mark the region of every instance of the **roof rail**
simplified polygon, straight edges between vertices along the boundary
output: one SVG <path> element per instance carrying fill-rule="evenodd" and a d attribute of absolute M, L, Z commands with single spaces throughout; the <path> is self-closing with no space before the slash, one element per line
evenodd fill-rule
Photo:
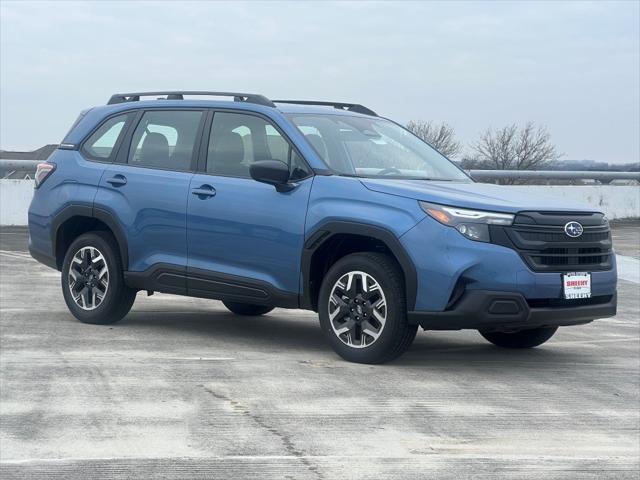
<path fill-rule="evenodd" d="M 378 116 L 375 112 L 368 108 L 362 105 L 358 104 L 339 102 L 313 101 L 297 100 L 273 100 L 274 103 L 282 103 L 293 104 L 308 105 L 331 106 L 336 109 L 348 111 L 373 116 Z"/>
<path fill-rule="evenodd" d="M 256 94 L 225 92 L 197 91 L 157 91 L 153 92 L 120 93 L 112 95 L 108 102 L 108 105 L 130 102 L 139 101 L 142 96 L 166 96 L 165 100 L 180 100 L 184 99 L 184 95 L 205 96 L 224 96 L 233 97 L 234 101 L 252 103 L 271 107 L 275 107 L 274 103 L 262 95 Z"/>

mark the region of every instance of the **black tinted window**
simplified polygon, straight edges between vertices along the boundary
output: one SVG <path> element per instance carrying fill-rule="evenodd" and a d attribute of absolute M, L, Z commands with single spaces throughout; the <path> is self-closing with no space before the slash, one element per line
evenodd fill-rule
<path fill-rule="evenodd" d="M 195 143 L 203 113 L 199 111 L 151 111 L 144 114 L 133 135 L 128 160 L 128 164 L 176 170 L 190 170 L 195 147 Z"/>
<path fill-rule="evenodd" d="M 263 160 L 279 160 L 290 165 L 291 179 L 299 179 L 308 176 L 309 172 L 304 162 L 277 129 L 267 121 L 257 116 L 222 112 L 218 112 L 214 115 L 210 138 L 207 159 L 207 173 L 240 177 L 249 177 L 249 167 L 253 162 Z"/>
<path fill-rule="evenodd" d="M 124 114 L 112 118 L 103 123 L 87 140 L 83 146 L 83 151 L 88 157 L 100 160 L 105 160 L 110 157 L 117 142 L 124 130 L 124 126 L 128 118 L 128 114 Z"/>

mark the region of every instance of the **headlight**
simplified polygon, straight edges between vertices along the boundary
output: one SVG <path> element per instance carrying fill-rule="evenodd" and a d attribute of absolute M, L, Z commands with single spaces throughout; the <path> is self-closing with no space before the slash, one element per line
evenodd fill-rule
<path fill-rule="evenodd" d="M 430 216 L 442 224 L 456 228 L 460 233 L 471 240 L 489 242 L 490 238 L 488 225 L 511 225 L 514 219 L 514 215 L 508 214 L 475 210 L 464 209 L 456 207 L 445 206 L 421 201 L 420 206 Z"/>

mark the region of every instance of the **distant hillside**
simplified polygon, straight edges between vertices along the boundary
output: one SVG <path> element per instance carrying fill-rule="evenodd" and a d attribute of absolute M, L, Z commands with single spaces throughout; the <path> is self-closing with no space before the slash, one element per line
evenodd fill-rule
<path fill-rule="evenodd" d="M 569 171 L 609 171 L 632 172 L 636 172 L 640 171 L 640 162 L 619 164 L 612 164 L 605 162 L 601 162 L 593 160 L 557 160 L 550 163 L 541 169 L 544 170 Z M 456 163 L 465 169 L 490 170 L 496 167 L 485 161 L 481 161 L 471 158 L 465 158 Z"/>
<path fill-rule="evenodd" d="M 549 170 L 598 171 L 622 171 L 635 172 L 640 171 L 640 163 L 610 164 L 606 162 L 600 162 L 593 160 L 557 160 L 549 165 Z"/>
<path fill-rule="evenodd" d="M 58 146 L 57 144 L 48 144 L 36 150 L 27 152 L 10 151 L 4 150 L 0 150 L 0 158 L 4 159 L 15 160 L 31 159 L 38 160 L 46 160 L 53 152 Z"/>

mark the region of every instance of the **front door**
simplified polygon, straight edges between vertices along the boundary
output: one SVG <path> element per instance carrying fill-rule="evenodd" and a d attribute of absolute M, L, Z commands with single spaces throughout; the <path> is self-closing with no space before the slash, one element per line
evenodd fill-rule
<path fill-rule="evenodd" d="M 206 173 L 196 173 L 191 180 L 187 221 L 189 294 L 250 302 L 295 306 L 299 290 L 300 268 L 300 253 L 303 247 L 305 218 L 312 181 L 309 168 L 277 128 L 262 117 L 243 113 L 215 112 L 212 120 L 206 158 Z M 278 192 L 273 186 L 257 182 L 249 177 L 249 166 L 253 161 L 277 159 L 288 163 L 297 186 L 289 192 Z"/>

